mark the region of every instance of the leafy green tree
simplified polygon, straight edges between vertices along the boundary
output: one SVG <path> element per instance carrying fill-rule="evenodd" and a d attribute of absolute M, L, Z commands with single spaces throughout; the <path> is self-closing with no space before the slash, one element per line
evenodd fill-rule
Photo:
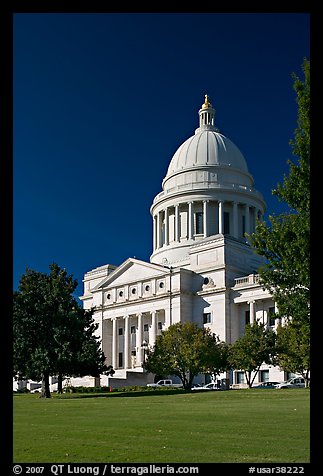
<path fill-rule="evenodd" d="M 229 345 L 223 341 L 220 341 L 219 337 L 213 334 L 212 336 L 214 345 L 208 346 L 207 350 L 207 354 L 205 360 L 206 362 L 201 370 L 202 373 L 209 373 L 216 378 L 216 377 L 230 368 L 229 360 Z"/>
<path fill-rule="evenodd" d="M 275 332 L 270 328 L 266 328 L 264 324 L 255 322 L 255 323 L 246 325 L 245 334 L 236 340 L 236 342 L 230 345 L 228 358 L 231 368 L 240 369 L 244 372 L 248 386 L 251 387 L 262 363 L 273 364 L 275 361 Z"/>
<path fill-rule="evenodd" d="M 277 330 L 276 344 L 277 358 L 277 363 L 283 370 L 302 375 L 305 380 L 307 387 L 309 382 L 310 362 L 310 336 L 309 327 L 307 324 L 291 321 L 287 326 L 279 326 Z"/>
<path fill-rule="evenodd" d="M 18 291 L 14 291 L 13 302 L 13 332 L 14 336 L 13 349 L 13 357 L 14 375 L 27 379 L 42 380 L 42 389 L 41 396 L 50 398 L 49 376 L 59 375 L 59 388 L 61 388 L 62 375 L 96 375 L 107 368 L 104 364 L 105 358 L 100 348 L 100 343 L 94 333 L 97 327 L 93 318 L 93 310 L 82 310 L 73 295 L 78 282 L 54 262 L 50 267 L 50 273 L 46 274 L 27 269 L 20 281 Z"/>
<path fill-rule="evenodd" d="M 200 328 L 194 323 L 187 322 L 183 323 L 177 323 L 172 325 L 160 335 L 156 339 L 155 344 L 153 349 L 148 350 L 144 368 L 149 372 L 160 375 L 177 375 L 181 380 L 185 389 L 190 389 L 195 376 L 202 372 L 208 372 L 217 368 L 220 360 L 214 349 L 217 344 L 217 340 L 211 333 L 209 329 Z"/>
<path fill-rule="evenodd" d="M 303 82 L 293 73 L 294 87 L 298 109 L 298 118 L 294 141 L 290 141 L 293 155 L 297 157 L 297 161 L 288 160 L 289 168 L 289 175 L 284 177 L 283 184 L 279 184 L 272 192 L 278 199 L 288 205 L 289 211 L 278 216 L 274 215 L 269 216 L 269 225 L 265 222 L 257 222 L 256 232 L 249 237 L 250 243 L 256 250 L 258 254 L 266 257 L 266 263 L 259 271 L 261 284 L 270 291 L 277 303 L 279 315 L 291 317 L 294 321 L 309 322 L 310 308 L 310 62 L 305 58 L 302 67 L 304 74 Z"/>

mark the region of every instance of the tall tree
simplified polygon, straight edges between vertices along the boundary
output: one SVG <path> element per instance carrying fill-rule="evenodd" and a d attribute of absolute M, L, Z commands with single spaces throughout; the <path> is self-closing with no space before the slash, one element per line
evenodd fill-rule
<path fill-rule="evenodd" d="M 304 80 L 299 79 L 294 72 L 292 75 L 298 108 L 298 115 L 297 126 L 294 139 L 290 141 L 293 155 L 297 157 L 297 161 L 288 160 L 289 168 L 289 175 L 284 177 L 283 183 L 278 185 L 272 192 L 280 200 L 288 205 L 288 212 L 269 216 L 269 224 L 262 222 L 257 223 L 256 232 L 249 237 L 251 245 L 256 249 L 257 253 L 266 258 L 266 263 L 259 271 L 261 284 L 270 291 L 277 303 L 279 315 L 291 318 L 300 322 L 309 323 L 310 309 L 310 62 L 305 58 L 302 67 L 304 74 Z"/>
<path fill-rule="evenodd" d="M 270 328 L 266 328 L 262 323 L 255 322 L 255 323 L 246 325 L 245 334 L 238 339 L 234 343 L 230 345 L 228 358 L 231 368 L 240 369 L 244 372 L 248 386 L 251 387 L 260 368 L 263 363 L 271 364 L 275 363 L 275 332 Z"/>
<path fill-rule="evenodd" d="M 202 372 L 213 370 L 223 363 L 216 360 L 215 349 L 218 341 L 208 329 L 200 328 L 194 323 L 187 322 L 183 323 L 177 323 L 172 325 L 160 335 L 157 338 L 153 349 L 148 350 L 144 367 L 149 372 L 160 375 L 177 375 L 181 380 L 185 389 L 190 389 L 195 376 Z"/>
<path fill-rule="evenodd" d="M 90 374 L 95 375 L 106 369 L 104 363 L 105 357 L 100 348 L 100 343 L 94 333 L 97 327 L 93 319 L 93 311 L 81 309 L 73 295 L 77 285 L 77 281 L 63 269 L 54 262 L 50 267 L 50 273 L 46 274 L 27 269 L 20 281 L 18 291 L 14 292 L 13 323 L 14 340 L 13 345 L 13 354 L 14 374 L 24 378 L 42 381 L 42 389 L 41 396 L 50 397 L 49 376 L 59 375 L 61 381 L 62 375 L 81 375 Z"/>
<path fill-rule="evenodd" d="M 278 365 L 285 371 L 302 375 L 305 380 L 307 387 L 309 384 L 310 362 L 310 330 L 307 324 L 292 321 L 286 326 L 279 326 L 277 330 L 276 347 Z"/>

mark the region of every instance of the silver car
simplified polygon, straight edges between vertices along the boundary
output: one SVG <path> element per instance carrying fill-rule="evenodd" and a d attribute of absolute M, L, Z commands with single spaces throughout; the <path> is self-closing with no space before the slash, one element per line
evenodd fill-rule
<path fill-rule="evenodd" d="M 275 386 L 276 389 L 297 388 L 304 388 L 305 386 L 305 379 L 302 377 L 294 377 L 284 382 L 280 383 Z"/>
<path fill-rule="evenodd" d="M 203 386 L 200 386 L 192 387 L 191 391 L 192 390 L 221 390 L 221 387 L 216 383 L 209 383 Z"/>

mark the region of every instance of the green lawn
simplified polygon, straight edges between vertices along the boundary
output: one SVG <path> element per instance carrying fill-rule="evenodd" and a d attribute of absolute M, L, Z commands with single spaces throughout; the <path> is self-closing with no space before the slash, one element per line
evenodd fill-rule
<path fill-rule="evenodd" d="M 243 390 L 212 392 L 185 392 L 159 393 L 155 395 L 114 395 L 86 398 L 63 398 L 40 399 L 37 395 L 17 395 L 13 396 L 14 426 L 14 462 L 93 463 L 237 463 L 305 463 L 310 461 L 310 389 L 263 390 L 249 389 Z"/>

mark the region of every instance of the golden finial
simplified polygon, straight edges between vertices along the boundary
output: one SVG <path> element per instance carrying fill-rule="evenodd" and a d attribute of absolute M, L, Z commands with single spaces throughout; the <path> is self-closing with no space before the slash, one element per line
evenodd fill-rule
<path fill-rule="evenodd" d="M 212 105 L 209 101 L 208 95 L 206 93 L 205 95 L 205 100 L 203 104 L 202 105 L 202 109 L 206 109 L 207 108 L 212 107 Z"/>

